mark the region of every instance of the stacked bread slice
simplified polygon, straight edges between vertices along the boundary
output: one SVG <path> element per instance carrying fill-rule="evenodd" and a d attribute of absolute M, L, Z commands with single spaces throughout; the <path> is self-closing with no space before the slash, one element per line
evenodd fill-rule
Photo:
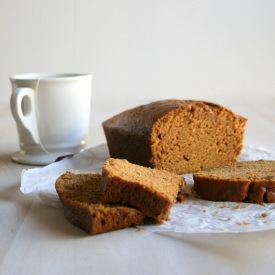
<path fill-rule="evenodd" d="M 169 172 L 144 167 L 129 163 L 127 160 L 113 159 L 107 159 L 104 165 L 102 174 L 75 174 L 68 172 L 62 175 L 56 180 L 55 187 L 60 199 L 64 206 L 64 212 L 65 216 L 69 222 L 83 229 L 89 234 L 95 234 L 102 233 L 135 225 L 143 224 L 145 218 L 152 218 L 158 223 L 168 219 L 169 211 L 173 204 L 177 200 L 177 196 L 185 185 L 184 179 L 180 176 Z"/>

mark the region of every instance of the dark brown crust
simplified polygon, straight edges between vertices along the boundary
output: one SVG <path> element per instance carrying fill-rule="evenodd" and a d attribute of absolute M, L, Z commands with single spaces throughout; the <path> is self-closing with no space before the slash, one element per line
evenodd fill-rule
<path fill-rule="evenodd" d="M 114 206 L 100 210 L 100 209 L 95 210 L 91 205 L 81 203 L 73 201 L 69 203 L 64 203 L 64 214 L 68 221 L 72 224 L 82 229 L 91 235 L 102 233 L 125 228 L 135 225 L 139 225 L 143 224 L 144 216 L 142 213 L 134 209 L 129 212 L 129 207 L 118 206 Z"/>
<path fill-rule="evenodd" d="M 154 124 L 159 118 L 173 110 L 179 108 L 184 108 L 191 103 L 197 101 L 183 100 L 164 100 L 162 101 L 157 101 L 144 105 L 139 106 L 132 109 L 127 110 L 103 122 L 103 128 L 107 127 L 118 128 L 122 131 L 129 132 L 133 132 L 133 134 L 138 135 L 150 136 L 151 129 Z"/>
<path fill-rule="evenodd" d="M 217 201 L 225 201 L 240 202 L 244 201 L 247 197 L 247 193 L 249 186 L 250 182 L 248 181 L 237 182 L 233 181 L 231 182 L 227 180 L 220 180 L 216 181 L 211 179 L 205 178 L 199 178 L 194 175 L 194 190 L 199 193 L 202 198 L 206 200 Z"/>
<path fill-rule="evenodd" d="M 157 163 L 153 151 L 153 145 L 155 137 L 151 136 L 155 125 L 162 119 L 177 114 L 180 116 L 183 112 L 189 112 L 197 108 L 205 109 L 206 111 L 210 109 L 219 111 L 226 111 L 230 118 L 234 120 L 238 129 L 232 138 L 232 146 L 236 146 L 233 152 L 223 159 L 219 164 L 227 163 L 232 161 L 236 161 L 242 147 L 243 132 L 245 127 L 246 119 L 233 113 L 232 111 L 220 105 L 204 101 L 186 100 L 163 100 L 140 106 L 123 112 L 107 120 L 102 124 L 111 157 L 115 158 L 126 159 L 132 163 L 154 168 L 161 169 L 180 174 L 194 172 L 206 167 L 211 167 L 212 162 L 207 159 L 207 155 L 205 156 L 206 160 L 198 161 L 193 165 L 186 157 L 186 161 L 182 161 L 175 160 L 176 164 L 168 166 Z M 186 156 L 181 148 L 180 154 L 182 159 Z M 196 138 L 190 138 L 190 143 L 196 142 Z M 191 149 L 186 148 L 187 152 Z M 198 156 L 201 152 L 196 153 Z M 217 162 L 221 161 L 218 158 Z M 168 153 L 167 150 L 164 154 Z"/>
<path fill-rule="evenodd" d="M 135 209 L 124 206 L 103 204 L 102 201 L 101 175 L 97 174 L 74 174 L 70 172 L 67 172 L 58 178 L 55 184 L 56 190 L 64 206 L 64 214 L 67 220 L 74 225 L 81 228 L 89 234 L 97 234 L 119 229 L 130 227 L 130 226 L 143 224 L 144 216 L 141 212 Z"/>
<path fill-rule="evenodd" d="M 262 202 L 270 203 L 274 203 L 275 201 L 275 181 L 266 181 L 258 182 L 260 181 L 256 182 L 251 182 L 249 188 L 246 201 L 249 202 L 264 203 Z"/>
<path fill-rule="evenodd" d="M 275 203 L 275 161 L 265 161 L 261 160 L 259 161 L 253 161 L 234 163 L 225 166 L 214 168 L 216 175 L 213 174 L 214 169 L 209 169 L 193 174 L 194 182 L 194 190 L 199 193 L 202 198 L 207 200 L 216 201 L 250 202 L 251 203 Z M 225 176 L 223 176 L 221 168 L 223 171 L 239 171 L 239 180 L 235 173 L 231 178 L 229 173 Z M 218 173 L 220 169 L 220 174 Z"/>
<path fill-rule="evenodd" d="M 110 128 L 104 123 L 104 131 L 107 138 L 108 148 L 111 156 L 114 158 L 126 159 L 133 163 L 134 163 L 148 167 L 153 167 L 151 160 L 152 157 L 150 145 L 150 140 L 148 135 L 144 133 L 140 133 L 139 135 L 133 135 L 128 133 L 124 131 L 121 131 L 115 128 L 111 127 Z"/>

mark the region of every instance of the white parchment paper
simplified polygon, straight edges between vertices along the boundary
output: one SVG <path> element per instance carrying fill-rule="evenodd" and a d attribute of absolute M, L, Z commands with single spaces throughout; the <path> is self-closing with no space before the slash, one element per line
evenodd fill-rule
<path fill-rule="evenodd" d="M 169 216 L 170 220 L 160 225 L 151 225 L 139 227 L 154 232 L 161 232 L 166 231 L 186 233 L 206 233 L 239 232 L 248 232 L 275 229 L 275 203 L 263 204 L 264 205 L 244 203 L 222 202 L 214 202 L 202 200 L 192 191 L 193 181 L 191 175 L 184 175 L 187 183 L 186 191 L 188 195 L 187 199 L 182 203 L 173 205 Z M 103 144 L 96 147 L 88 149 L 72 157 L 66 158 L 60 161 L 44 167 L 28 169 L 22 171 L 20 190 L 25 194 L 34 193 L 38 193 L 41 199 L 44 203 L 54 207 L 62 207 L 56 192 L 54 184 L 58 176 L 67 171 L 71 171 L 75 173 L 101 173 L 102 166 L 104 162 L 109 156 L 106 144 Z M 252 145 L 245 145 L 239 161 L 264 159 L 275 160 L 275 151 L 265 148 Z"/>

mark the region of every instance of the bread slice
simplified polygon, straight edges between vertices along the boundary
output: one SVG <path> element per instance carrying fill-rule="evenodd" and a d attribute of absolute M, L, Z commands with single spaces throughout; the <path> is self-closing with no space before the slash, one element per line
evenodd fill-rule
<path fill-rule="evenodd" d="M 120 203 L 134 207 L 143 213 L 147 217 L 153 218 L 159 221 L 167 220 L 169 213 L 171 207 L 176 200 L 178 194 L 185 184 L 183 177 L 169 172 L 145 167 L 133 164 L 124 159 L 118 159 L 110 158 L 104 163 L 102 175 L 102 181 L 104 186 L 103 199 L 104 202 L 113 203 Z"/>
<path fill-rule="evenodd" d="M 191 100 L 165 100 L 154 102 L 127 110 L 103 122 L 103 127 L 111 158 L 127 159 L 129 162 L 145 166 L 168 171 L 179 174 L 192 173 L 208 167 L 213 167 L 236 161 L 238 156 L 241 151 L 245 125 L 247 120 L 228 109 L 220 105 L 208 102 Z"/>
<path fill-rule="evenodd" d="M 102 195 L 101 174 L 74 174 L 70 172 L 66 172 L 57 179 L 55 185 L 58 195 L 64 206 L 64 212 L 65 216 L 70 223 L 81 228 L 89 234 L 96 234 L 124 228 L 134 225 L 138 225 L 143 224 L 144 215 L 139 211 L 133 208 L 117 205 L 102 204 Z"/>
<path fill-rule="evenodd" d="M 262 203 L 264 202 L 271 203 L 275 202 L 275 161 L 268 161 L 260 160 L 258 161 L 250 161 L 233 163 L 215 168 L 211 168 L 198 172 L 193 175 L 195 191 L 199 193 L 203 199 L 214 201 L 226 201 L 241 202 Z"/>

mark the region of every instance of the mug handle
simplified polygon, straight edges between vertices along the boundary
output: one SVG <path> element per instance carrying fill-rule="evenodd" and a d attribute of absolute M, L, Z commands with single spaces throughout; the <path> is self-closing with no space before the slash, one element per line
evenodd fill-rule
<path fill-rule="evenodd" d="M 34 90 L 30 88 L 18 88 L 12 93 L 10 102 L 11 110 L 13 116 L 15 120 L 19 127 L 26 129 L 30 134 L 30 138 L 32 138 L 32 141 L 37 144 L 40 144 L 40 140 L 37 127 L 35 105 Z"/>

